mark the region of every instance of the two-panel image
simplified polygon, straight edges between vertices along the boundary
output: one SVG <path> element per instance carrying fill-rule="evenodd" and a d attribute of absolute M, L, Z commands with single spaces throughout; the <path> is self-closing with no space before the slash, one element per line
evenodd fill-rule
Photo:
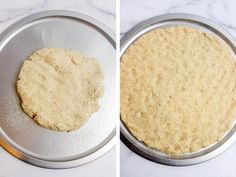
<path fill-rule="evenodd" d="M 1 0 L 0 13 L 0 177 L 36 176 L 60 177 L 67 176 L 78 177 L 197 177 L 205 176 L 224 177 L 236 177 L 236 20 L 235 1 L 202 0 L 198 1 L 186 0 L 179 1 L 169 0 L 146 1 L 134 0 L 61 0 L 7 1 Z"/>

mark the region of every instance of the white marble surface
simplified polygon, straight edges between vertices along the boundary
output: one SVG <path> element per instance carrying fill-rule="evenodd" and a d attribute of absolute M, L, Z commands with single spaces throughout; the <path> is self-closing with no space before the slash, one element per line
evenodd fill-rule
<path fill-rule="evenodd" d="M 46 10 L 71 10 L 83 13 L 91 16 L 101 21 L 102 22 L 114 31 L 115 31 L 115 0 L 0 0 L 0 33 L 7 27 L 16 21 L 26 16 L 35 12 Z M 32 176 L 38 177 L 42 176 L 47 177 L 55 176 L 59 177 L 64 176 L 75 176 L 86 177 L 90 176 L 103 177 L 109 176 L 110 177 L 115 177 L 116 170 L 116 160 L 115 156 L 116 152 L 116 148 L 115 147 L 103 156 L 89 164 L 79 167 L 70 169 L 62 170 L 53 170 L 40 168 L 30 165 L 19 160 L 13 157 L 0 147 L 0 177 L 5 177 Z"/>
<path fill-rule="evenodd" d="M 189 13 L 204 16 L 218 23 L 236 38 L 236 1 L 232 0 L 143 0 L 121 0 L 121 35 L 123 35 L 131 28 L 138 23 L 148 18 L 167 13 Z M 130 177 L 132 176 L 139 177 L 198 177 L 203 176 L 226 177 L 236 177 L 236 142 L 226 152 L 211 160 L 202 164 L 185 167 L 171 167 L 154 163 L 147 160 L 137 155 L 131 151 L 121 142 L 121 177 Z"/>

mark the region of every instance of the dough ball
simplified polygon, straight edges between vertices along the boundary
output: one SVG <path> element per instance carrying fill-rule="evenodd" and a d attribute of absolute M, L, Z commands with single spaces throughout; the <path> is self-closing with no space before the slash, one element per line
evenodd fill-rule
<path fill-rule="evenodd" d="M 19 77 L 17 83 L 17 91 L 22 101 L 22 107 L 26 114 L 27 114 L 42 126 L 53 130 L 62 131 L 71 131 L 77 129 L 82 126 L 91 115 L 93 113 L 99 111 L 99 98 L 103 96 L 104 88 L 102 83 L 103 77 L 101 68 L 98 62 L 94 59 L 89 58 L 83 55 L 78 52 L 59 48 L 43 48 L 33 53 L 29 58 L 25 60 L 19 74 Z"/>

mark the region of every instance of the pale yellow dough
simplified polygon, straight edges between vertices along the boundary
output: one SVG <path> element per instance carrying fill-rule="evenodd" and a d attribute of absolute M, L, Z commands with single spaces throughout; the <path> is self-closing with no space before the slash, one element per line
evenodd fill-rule
<path fill-rule="evenodd" d="M 170 27 L 163 29 L 156 29 L 142 36 L 129 47 L 122 57 L 121 64 L 121 115 L 122 119 L 130 131 L 138 140 L 143 142 L 150 147 L 171 155 L 177 155 L 195 151 L 221 140 L 224 134 L 229 131 L 235 119 L 236 105 L 236 63 L 232 52 L 226 43 L 214 35 L 202 32 L 198 30 L 187 27 Z"/>
<path fill-rule="evenodd" d="M 57 48 L 43 48 L 33 53 L 28 59 L 24 61 L 23 65 L 20 71 L 19 78 L 17 82 L 17 91 L 22 101 L 22 107 L 25 112 L 42 126 L 53 130 L 64 131 L 71 131 L 77 129 L 82 126 L 91 115 L 93 113 L 99 110 L 99 98 L 102 97 L 104 89 L 102 84 L 103 76 L 101 68 L 97 61 L 94 59 L 89 58 L 75 51 Z"/>

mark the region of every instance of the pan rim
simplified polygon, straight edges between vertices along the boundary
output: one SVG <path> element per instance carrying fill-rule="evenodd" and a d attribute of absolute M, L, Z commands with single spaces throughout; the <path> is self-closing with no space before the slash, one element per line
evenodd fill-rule
<path fill-rule="evenodd" d="M 122 142 L 132 151 L 146 159 L 162 164 L 166 165 L 175 166 L 184 166 L 198 164 L 204 162 L 213 158 L 217 156 L 223 152 L 231 146 L 236 140 L 236 120 L 233 125 L 231 130 L 227 133 L 223 139 L 227 136 L 230 136 L 225 142 L 221 144 L 221 141 L 215 144 L 219 144 L 217 148 L 212 151 L 208 152 L 206 151 L 211 147 L 204 149 L 207 153 L 202 155 L 191 158 L 185 159 L 175 159 L 157 150 L 148 147 L 141 142 L 136 139 L 128 129 L 122 119 L 120 114 L 120 134 Z M 168 14 L 165 14 L 154 17 L 143 21 L 139 23 L 128 31 L 121 39 L 121 44 L 120 51 L 121 49 L 120 60 L 121 61 L 122 56 L 127 48 L 136 40 L 141 36 L 146 33 L 154 29 L 165 26 L 168 26 L 168 24 L 163 24 L 169 22 L 175 24 L 175 21 L 179 22 L 183 21 L 187 23 L 196 23 L 201 26 L 206 28 L 207 27 L 219 34 L 219 37 L 223 38 L 224 41 L 227 41 L 233 52 L 236 53 L 236 40 L 220 26 L 214 22 L 206 18 L 196 15 L 184 13 L 172 13 Z M 154 153 L 154 151 L 159 153 Z"/>
<path fill-rule="evenodd" d="M 115 142 L 116 128 L 114 128 L 107 138 L 106 138 L 97 146 L 93 148 L 91 153 L 85 152 L 85 154 L 79 157 L 75 157 L 71 159 L 61 160 L 52 159 L 48 158 L 41 158 L 33 153 L 29 152 L 29 153 L 19 146 L 12 140 L 8 137 L 0 126 L 0 146 L 12 155 L 21 160 L 36 166 L 47 168 L 59 169 L 70 168 L 86 164 L 102 156 L 103 155 L 115 146 Z M 4 44 L 12 34 L 26 25 L 36 20 L 47 18 L 56 17 L 73 18 L 73 19 L 85 22 L 96 27 L 98 31 L 102 33 L 110 43 L 115 50 L 116 48 L 115 33 L 105 25 L 96 19 L 90 16 L 80 13 L 72 11 L 66 10 L 46 10 L 48 11 L 43 11 L 35 13 L 25 17 L 14 23 L 6 29 L 0 34 L 0 52 Z"/>

